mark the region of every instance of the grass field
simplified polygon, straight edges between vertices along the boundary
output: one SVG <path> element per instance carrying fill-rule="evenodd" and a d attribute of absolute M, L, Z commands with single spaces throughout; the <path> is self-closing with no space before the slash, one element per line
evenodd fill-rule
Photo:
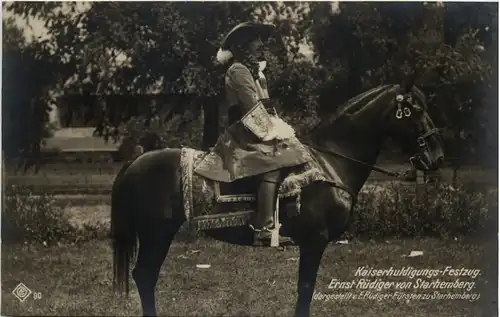
<path fill-rule="evenodd" d="M 497 316 L 497 234 L 489 238 L 437 240 L 428 238 L 384 241 L 351 241 L 347 244 L 331 244 L 323 259 L 319 274 L 315 300 L 312 304 L 312 316 L 405 317 L 421 316 L 430 317 L 462 317 Z M 281 251 L 273 249 L 255 249 L 225 244 L 211 240 L 201 239 L 191 244 L 177 240 L 172 247 L 168 260 L 163 267 L 157 289 L 158 314 L 166 316 L 292 316 L 295 303 L 298 260 L 298 248 L 294 247 Z M 122 299 L 112 294 L 112 265 L 111 250 L 107 241 L 94 241 L 83 244 L 51 246 L 35 245 L 2 245 L 2 315 L 115 316 L 136 316 L 140 314 L 140 304 L 134 283 L 129 299 Z M 477 301 L 425 299 L 416 300 L 390 299 L 380 301 L 369 299 L 331 299 L 334 294 L 362 294 L 362 289 L 344 290 L 327 289 L 331 279 L 358 280 L 365 277 L 354 276 L 359 266 L 369 266 L 381 269 L 411 267 L 422 269 L 444 269 L 447 265 L 457 269 L 480 269 L 482 274 L 478 278 L 443 276 L 440 280 L 474 282 L 474 288 L 470 291 L 458 288 L 437 290 L 443 293 L 461 294 L 466 293 L 481 295 Z M 9 183 L 30 184 L 44 191 L 65 194 L 56 197 L 70 215 L 75 225 L 86 223 L 109 222 L 109 188 L 114 177 L 113 172 L 86 174 L 51 173 L 28 176 L 10 176 Z M 459 174 L 461 182 L 497 183 L 497 173 L 479 169 L 465 169 Z M 34 292 L 22 303 L 11 292 L 19 283 L 23 283 Z M 409 289 L 403 293 L 434 293 L 435 289 Z M 382 277 L 384 281 L 416 281 L 408 278 Z M 414 250 L 423 251 L 423 256 L 405 257 Z M 195 264 L 211 264 L 209 269 L 198 269 Z M 373 174 L 372 181 L 385 180 L 380 174 Z M 450 170 L 443 170 L 445 180 L 450 179 Z M 399 170 L 401 166 L 394 165 L 385 168 Z M 41 299 L 34 299 L 33 294 L 41 295 Z M 395 289 L 384 292 L 395 293 Z M 85 195 L 78 192 L 85 189 Z"/>
<path fill-rule="evenodd" d="M 201 239 L 191 244 L 177 242 L 173 244 L 169 258 L 163 267 L 157 289 L 158 314 L 171 316 L 292 316 L 294 307 L 298 261 L 298 249 L 294 247 L 283 250 L 247 248 Z M 348 280 L 361 278 L 354 275 L 358 266 L 371 266 L 377 268 L 393 268 L 411 267 L 425 269 L 442 269 L 448 265 L 454 268 L 480 269 L 482 274 L 475 279 L 469 277 L 438 277 L 447 281 L 463 280 L 476 282 L 470 293 L 480 294 L 478 301 L 456 300 L 389 300 L 379 301 L 366 299 L 332 300 L 316 299 L 312 304 L 312 316 L 395 316 L 469 317 L 480 316 L 496 316 L 497 282 L 497 254 L 490 250 L 497 249 L 495 236 L 490 239 L 479 241 L 421 239 L 374 242 L 351 241 L 347 244 L 331 244 L 322 261 L 316 289 L 319 293 L 329 295 L 350 292 L 346 290 L 327 289 L 331 279 Z M 107 242 L 101 241 L 78 245 L 65 245 L 56 247 L 34 246 L 3 246 L 2 259 L 2 315 L 59 315 L 64 316 L 87 315 L 128 316 L 140 314 L 140 302 L 134 285 L 129 299 L 121 299 L 112 295 L 112 267 L 111 250 Z M 33 299 L 33 295 L 21 303 L 11 292 L 20 281 L 34 292 L 41 294 L 41 299 Z M 455 288 L 439 290 L 443 293 L 464 293 L 468 290 Z M 416 257 L 404 257 L 414 250 L 423 251 L 423 255 Z M 432 290 L 410 289 L 406 293 L 433 292 Z M 198 269 L 195 264 L 211 264 L 209 269 Z M 402 280 L 396 277 L 382 277 L 387 281 Z M 352 293 L 361 294 L 361 289 L 353 289 Z"/>

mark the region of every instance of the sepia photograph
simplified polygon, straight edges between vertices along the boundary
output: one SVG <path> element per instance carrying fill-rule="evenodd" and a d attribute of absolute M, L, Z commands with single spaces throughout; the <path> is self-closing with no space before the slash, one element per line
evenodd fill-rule
<path fill-rule="evenodd" d="M 498 317 L 498 2 L 258 1 L 132 1 L 44 2 L 6 1 L 2 3 L 2 168 L 0 316 L 161 316 L 428 317 Z"/>

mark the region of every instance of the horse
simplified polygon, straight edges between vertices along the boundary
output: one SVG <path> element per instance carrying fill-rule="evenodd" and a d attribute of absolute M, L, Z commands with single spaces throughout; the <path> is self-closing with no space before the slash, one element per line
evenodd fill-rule
<path fill-rule="evenodd" d="M 425 96 L 413 83 L 409 88 L 393 84 L 373 88 L 351 99 L 339 108 L 334 115 L 319 123 L 304 139 L 304 143 L 321 165 L 323 175 L 336 175 L 337 184 L 325 181 L 310 182 L 301 187 L 299 212 L 291 215 L 284 212 L 287 206 L 280 208 L 280 233 L 293 239 L 300 250 L 295 317 L 309 316 L 310 308 L 318 270 L 325 249 L 330 242 L 341 237 L 350 220 L 355 198 L 373 170 L 384 141 L 391 137 L 409 157 L 416 170 L 437 170 L 443 161 L 444 155 L 441 136 L 429 114 Z M 129 293 L 129 273 L 131 261 L 138 255 L 131 275 L 137 287 L 144 316 L 156 316 L 155 291 L 161 266 L 165 260 L 174 237 L 181 227 L 189 220 L 184 199 L 187 193 L 197 197 L 197 193 L 183 182 L 182 167 L 184 161 L 182 148 L 165 148 L 148 152 L 125 164 L 117 175 L 112 187 L 111 226 L 111 235 L 113 250 L 113 287 L 115 292 Z M 235 241 L 235 231 L 246 237 L 252 234 L 247 225 L 241 223 L 237 226 L 201 229 L 211 238 L 228 243 L 242 243 Z M 400 174 L 388 172 L 395 176 Z"/>

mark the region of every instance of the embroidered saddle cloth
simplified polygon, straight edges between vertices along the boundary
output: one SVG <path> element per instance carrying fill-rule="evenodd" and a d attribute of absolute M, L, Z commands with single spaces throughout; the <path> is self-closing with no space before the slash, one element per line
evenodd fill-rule
<path fill-rule="evenodd" d="M 251 177 L 229 183 L 221 182 L 201 176 L 192 172 L 197 166 L 209 153 L 185 147 L 181 149 L 181 176 L 183 199 L 183 205 L 187 221 L 192 229 L 198 230 L 247 225 L 255 212 L 255 207 L 257 184 L 256 179 Z M 343 198 L 352 202 L 352 198 L 338 174 L 331 168 L 325 169 L 321 160 L 314 159 L 306 164 L 289 169 L 289 173 L 281 184 L 278 192 L 280 212 L 286 211 L 286 217 L 292 217 L 298 215 L 300 211 L 301 190 L 306 186 L 315 182 L 327 182 L 338 189 Z"/>

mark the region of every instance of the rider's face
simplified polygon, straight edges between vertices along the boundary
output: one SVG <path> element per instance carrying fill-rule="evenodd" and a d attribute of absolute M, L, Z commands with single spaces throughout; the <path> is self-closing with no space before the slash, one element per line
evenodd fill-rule
<path fill-rule="evenodd" d="M 260 49 L 263 45 L 263 44 L 260 37 L 257 37 L 257 38 L 250 42 L 249 47 L 250 51 L 254 54 L 258 53 Z"/>

